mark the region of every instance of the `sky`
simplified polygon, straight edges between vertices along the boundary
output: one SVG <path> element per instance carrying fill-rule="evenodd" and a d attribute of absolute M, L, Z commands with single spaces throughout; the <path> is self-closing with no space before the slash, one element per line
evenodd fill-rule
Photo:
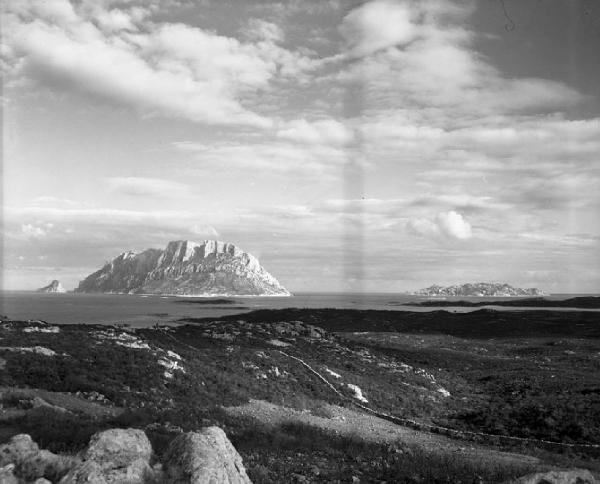
<path fill-rule="evenodd" d="M 3 126 L 2 153 L 2 285 L 4 289 L 36 289 L 57 278 L 68 289 L 123 251 L 165 247 L 169 240 L 223 239 L 258 257 L 262 265 L 291 291 L 398 292 L 439 284 L 492 281 L 562 293 L 600 292 L 600 6 L 595 1 L 531 0 L 368 0 L 10 0 L 3 2 L 1 51 Z"/>

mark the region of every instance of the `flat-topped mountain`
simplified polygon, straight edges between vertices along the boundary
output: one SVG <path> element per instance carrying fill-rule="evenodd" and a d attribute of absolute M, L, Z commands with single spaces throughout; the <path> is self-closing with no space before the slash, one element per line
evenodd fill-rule
<path fill-rule="evenodd" d="M 61 284 L 58 280 L 53 280 L 50 284 L 44 287 L 37 289 L 37 292 L 50 293 L 64 293 L 67 291 L 66 290 Z"/>
<path fill-rule="evenodd" d="M 165 249 L 148 249 L 138 253 L 131 251 L 123 253 L 89 276 L 80 283 L 75 292 L 91 292 L 198 296 L 231 295 L 258 295 L 289 296 L 290 294 L 277 280 L 261 266 L 255 257 L 232 244 L 213 240 L 206 240 L 200 243 L 189 241 L 170 241 Z"/>
<path fill-rule="evenodd" d="M 478 297 L 484 296 L 487 297 L 538 296 L 544 295 L 544 292 L 536 288 L 516 288 L 504 283 L 486 283 L 481 282 L 477 283 L 468 283 L 460 285 L 453 285 L 445 287 L 434 285 L 414 292 L 413 295 L 450 297 L 455 296 Z"/>

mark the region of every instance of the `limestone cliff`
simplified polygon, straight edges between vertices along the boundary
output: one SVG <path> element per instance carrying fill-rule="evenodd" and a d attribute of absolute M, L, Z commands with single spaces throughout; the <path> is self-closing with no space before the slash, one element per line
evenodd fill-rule
<path fill-rule="evenodd" d="M 290 294 L 278 281 L 261 266 L 255 257 L 232 244 L 211 240 L 206 240 L 200 243 L 189 241 L 170 241 L 165 249 L 148 249 L 140 253 L 130 252 L 123 253 L 81 282 L 75 292 L 90 292 L 177 295 L 262 295 L 289 296 Z"/>

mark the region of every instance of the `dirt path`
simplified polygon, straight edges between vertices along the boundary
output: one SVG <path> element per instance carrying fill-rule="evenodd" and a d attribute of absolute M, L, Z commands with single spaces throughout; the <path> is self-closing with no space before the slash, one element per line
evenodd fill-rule
<path fill-rule="evenodd" d="M 64 392 L 54 392 L 40 389 L 28 388 L 0 387 L 0 401 L 10 396 L 20 399 L 34 401 L 34 406 L 42 406 L 53 407 L 58 410 L 62 410 L 77 413 L 81 413 L 95 417 L 114 417 L 124 410 L 118 407 L 109 406 L 87 400 L 85 398 Z M 11 409 L 6 406 L 0 410 L 0 418 L 11 416 Z M 17 413 L 12 415 L 23 414 L 27 411 L 16 410 Z"/>
<path fill-rule="evenodd" d="M 251 417 L 267 425 L 277 425 L 287 422 L 296 422 L 312 425 L 341 436 L 358 436 L 364 440 L 376 443 L 387 443 L 400 442 L 410 445 L 417 445 L 427 451 L 454 455 L 459 454 L 464 458 L 479 462 L 486 461 L 499 464 L 515 464 L 542 465 L 541 461 L 535 457 L 519 454 L 499 451 L 467 442 L 461 442 L 438 435 L 427 433 L 401 426 L 375 416 L 350 409 L 332 405 L 324 404 L 324 413 L 331 415 L 330 419 L 314 415 L 307 411 L 301 411 L 277 405 L 261 400 L 253 400 L 241 406 L 225 408 L 226 412 L 235 416 Z"/>

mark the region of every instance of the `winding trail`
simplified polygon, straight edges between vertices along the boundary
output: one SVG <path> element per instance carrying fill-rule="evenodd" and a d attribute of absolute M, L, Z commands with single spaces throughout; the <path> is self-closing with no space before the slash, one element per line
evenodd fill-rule
<path fill-rule="evenodd" d="M 402 425 L 406 425 L 419 430 L 427 430 L 431 432 L 438 433 L 465 439 L 482 438 L 485 440 L 495 439 L 496 441 L 529 443 L 576 448 L 600 448 L 600 444 L 566 443 L 540 439 L 526 438 L 513 436 L 497 435 L 480 432 L 453 429 L 445 427 L 437 426 L 405 418 L 395 416 L 369 407 L 343 394 L 321 374 L 300 358 L 289 354 L 280 350 L 274 350 L 287 357 L 296 360 L 316 376 L 333 391 L 339 396 L 356 406 L 380 418 Z"/>

